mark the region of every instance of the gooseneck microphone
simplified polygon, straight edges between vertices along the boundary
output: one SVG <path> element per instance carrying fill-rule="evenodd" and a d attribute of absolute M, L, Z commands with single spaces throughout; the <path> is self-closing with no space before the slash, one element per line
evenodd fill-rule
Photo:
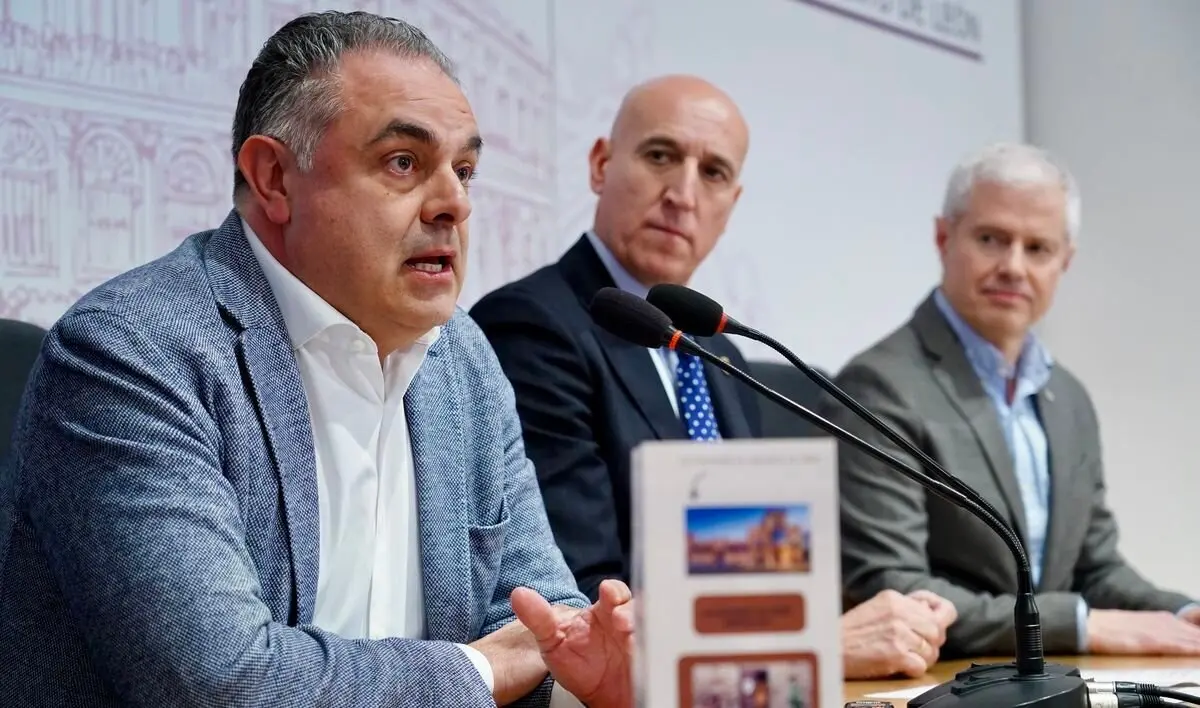
<path fill-rule="evenodd" d="M 591 317 L 603 328 L 622 339 L 651 349 L 666 348 L 700 357 L 725 371 L 760 393 L 826 432 L 858 448 L 867 454 L 902 473 L 948 501 L 978 513 L 976 505 L 959 490 L 941 480 L 934 479 L 768 387 L 751 376 L 685 337 L 683 332 L 674 326 L 667 315 L 636 295 L 614 288 L 603 288 L 594 295 L 590 308 Z"/>
<path fill-rule="evenodd" d="M 1015 609 L 1017 662 L 1000 665 L 975 665 L 907 703 L 914 708 L 1035 706 L 1046 708 L 1089 706 L 1089 691 L 1077 668 L 1044 663 L 1041 628 L 1034 596 L 1029 561 L 1020 538 L 992 506 L 971 489 L 890 428 L 829 381 L 775 341 L 729 318 L 719 304 L 687 288 L 659 286 L 651 290 L 651 302 L 612 287 L 599 290 L 591 303 L 591 316 L 601 327 L 626 340 L 653 349 L 665 347 L 701 357 L 799 417 L 911 479 L 935 495 L 975 515 L 1004 540 L 1018 565 L 1019 589 Z M 929 471 L 919 470 L 775 391 L 684 336 L 684 332 L 706 337 L 720 331 L 746 336 L 778 346 L 785 357 L 833 395 L 843 401 L 902 448 L 919 458 Z"/>
<path fill-rule="evenodd" d="M 724 332 L 763 343 L 780 354 L 807 377 L 895 444 L 919 460 L 931 475 L 958 489 L 993 519 L 987 524 L 1003 538 L 1013 553 L 1017 566 L 1017 590 L 1014 608 L 1015 663 L 1020 675 L 1037 676 L 1046 671 L 1040 617 L 1036 604 L 1030 563 L 1022 541 L 1011 526 L 1003 520 L 996 508 L 969 486 L 947 471 L 920 448 L 885 423 L 820 372 L 810 366 L 777 340 L 730 317 L 718 302 L 688 287 L 674 284 L 661 284 L 651 288 L 646 299 L 670 319 L 674 325 L 687 334 L 695 336 L 709 336 Z"/>

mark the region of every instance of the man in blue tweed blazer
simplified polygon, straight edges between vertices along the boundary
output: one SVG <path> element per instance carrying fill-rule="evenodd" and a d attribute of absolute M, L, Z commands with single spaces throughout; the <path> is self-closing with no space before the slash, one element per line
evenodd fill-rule
<path fill-rule="evenodd" d="M 593 606 L 581 594 L 552 539 L 532 466 L 526 458 L 511 389 L 480 330 L 455 305 L 465 269 L 469 182 L 480 154 L 478 127 L 447 60 L 417 28 L 365 13 L 326 13 L 297 18 L 268 40 L 242 87 L 233 129 L 236 209 L 218 229 L 193 235 L 167 256 L 116 278 L 85 296 L 52 328 L 30 380 L 14 434 L 14 463 L 0 478 L 0 705 L 291 706 L 433 706 L 552 705 L 629 706 L 632 609 L 626 585 L 610 580 Z"/>

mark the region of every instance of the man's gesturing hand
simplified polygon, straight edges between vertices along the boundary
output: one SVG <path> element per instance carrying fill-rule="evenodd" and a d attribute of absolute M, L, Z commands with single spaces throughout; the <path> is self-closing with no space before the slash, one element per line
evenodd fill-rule
<path fill-rule="evenodd" d="M 511 595 L 512 606 L 518 619 L 533 635 L 547 667 L 556 681 L 590 708 L 633 708 L 633 692 L 631 666 L 633 646 L 634 619 L 632 595 L 627 585 L 617 580 L 606 580 L 600 585 L 598 601 L 586 610 L 551 605 L 537 593 L 527 588 L 516 588 Z"/>

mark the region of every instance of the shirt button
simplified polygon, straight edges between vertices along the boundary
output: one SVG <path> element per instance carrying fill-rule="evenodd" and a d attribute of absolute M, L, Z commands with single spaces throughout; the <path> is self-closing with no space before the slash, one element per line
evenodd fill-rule
<path fill-rule="evenodd" d="M 353 352 L 359 353 L 365 351 L 365 344 L 359 339 L 354 339 L 351 343 L 351 348 Z"/>

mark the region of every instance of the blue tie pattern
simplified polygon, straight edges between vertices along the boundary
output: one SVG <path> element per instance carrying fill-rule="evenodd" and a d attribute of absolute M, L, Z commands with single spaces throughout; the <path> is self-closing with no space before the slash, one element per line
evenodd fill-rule
<path fill-rule="evenodd" d="M 702 360 L 691 354 L 679 353 L 676 368 L 676 390 L 680 413 L 690 439 L 701 441 L 717 441 L 720 436 L 704 371 Z"/>

